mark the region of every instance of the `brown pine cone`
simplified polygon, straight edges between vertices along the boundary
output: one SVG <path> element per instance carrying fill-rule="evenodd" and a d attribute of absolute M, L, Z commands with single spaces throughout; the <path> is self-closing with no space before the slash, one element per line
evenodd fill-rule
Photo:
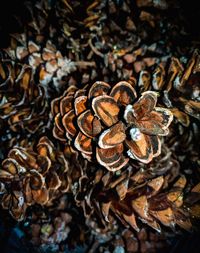
<path fill-rule="evenodd" d="M 151 229 L 144 225 L 142 229 L 138 233 L 130 228 L 126 228 L 116 221 L 114 217 L 110 215 L 110 221 L 107 226 L 102 228 L 95 219 L 95 216 L 86 218 L 86 223 L 89 228 L 91 232 L 91 236 L 93 236 L 93 242 L 91 246 L 89 252 L 94 252 L 101 253 L 105 252 L 112 253 L 122 252 L 123 253 L 127 252 L 130 253 L 144 253 L 151 252 L 151 253 L 166 249 L 170 246 L 167 240 L 169 235 L 163 232 L 162 235 L 156 231 L 152 231 Z"/>
<path fill-rule="evenodd" d="M 54 216 L 51 221 L 51 224 L 48 220 L 42 224 L 37 223 L 35 224 L 33 223 L 30 228 L 32 233 L 31 244 L 32 242 L 34 246 L 40 246 L 41 249 L 45 250 L 50 249 L 54 251 L 52 252 L 58 252 L 60 244 L 68 238 L 68 235 L 70 231 L 70 227 L 68 225 L 72 219 L 71 215 L 66 212 L 61 212 L 58 216 Z"/>
<path fill-rule="evenodd" d="M 38 247 L 42 250 L 46 250 L 50 249 L 54 252 L 62 252 L 62 247 L 64 243 L 68 237 L 71 229 L 70 226 L 72 222 L 72 216 L 65 210 L 59 210 L 56 212 L 51 212 L 47 214 L 44 212 L 39 213 L 37 212 L 33 213 L 26 221 L 26 224 L 25 231 L 27 235 L 27 238 L 29 238 L 34 247 Z"/>
<path fill-rule="evenodd" d="M 117 218 L 126 227 L 131 227 L 138 232 L 141 226 L 141 222 L 146 224 L 161 233 L 162 225 L 175 229 L 176 225 L 186 230 L 190 230 L 192 226 L 191 222 L 192 218 L 191 214 L 193 207 L 196 211 L 196 218 L 198 218 L 199 189 L 196 185 L 195 192 L 198 192 L 193 198 L 194 202 L 190 203 L 186 200 L 194 191 L 192 187 L 194 184 L 181 173 L 179 162 L 175 158 L 167 147 L 164 146 L 161 156 L 156 158 L 150 163 L 146 165 L 138 163 L 129 163 L 128 168 L 114 173 L 107 171 L 103 168 L 89 164 L 84 168 L 77 163 L 75 167 L 70 169 L 80 175 L 72 178 L 70 188 L 73 193 L 78 206 L 82 206 L 85 216 L 93 221 L 96 220 L 100 226 L 109 227 L 113 222 L 113 217 Z"/>
<path fill-rule="evenodd" d="M 20 223 L 20 227 L 26 235 L 24 240 L 29 242 L 28 244 L 35 249 L 40 249 L 42 252 L 50 250 L 52 252 L 65 252 L 67 247 L 70 249 L 87 242 L 85 241 L 89 239 L 85 234 L 87 232 L 89 236 L 88 230 L 84 223 L 82 215 L 74 204 L 73 200 L 67 195 L 65 195 L 56 200 L 53 206 L 49 207 L 36 206 L 31 208 L 27 214 L 26 219 Z"/>
<path fill-rule="evenodd" d="M 53 43 L 54 40 L 46 36 L 42 42 L 38 42 L 35 38 L 31 39 L 24 33 L 22 34 L 18 34 L 12 35 L 11 43 L 10 47 L 7 48 L 3 51 L 6 52 L 6 56 L 4 56 L 22 64 L 27 64 L 32 67 L 33 71 L 33 75 L 35 82 L 39 82 L 43 87 L 45 89 L 47 98 L 51 97 L 55 97 L 57 92 L 60 95 L 66 87 L 67 82 L 77 85 L 80 77 L 81 77 L 85 84 L 89 78 L 87 73 L 88 71 L 92 72 L 92 70 L 96 68 L 96 63 L 93 61 L 77 60 L 71 49 L 59 50 L 62 48 L 57 45 Z M 92 78 L 94 79 L 96 77 L 96 73 Z M 66 40 L 65 44 L 69 44 Z"/>
<path fill-rule="evenodd" d="M 39 141 L 36 151 L 30 148 L 29 149 L 17 147 L 10 150 L 8 158 L 3 161 L 0 171 L 0 177 L 2 192 L 2 207 L 9 210 L 10 214 L 17 220 L 21 220 L 24 219 L 27 207 L 35 204 L 39 204 L 47 206 L 51 205 L 53 200 L 68 190 L 67 177 L 68 164 L 62 153 L 56 150 L 52 142 L 46 137 L 42 137 Z"/>
<path fill-rule="evenodd" d="M 173 55 L 181 56 L 187 54 L 193 46 L 195 39 L 191 42 L 191 35 L 187 28 L 186 24 L 179 1 L 132 1 L 128 0 L 120 1 L 95 0 L 86 2 L 74 1 L 70 3 L 75 14 L 74 22 L 79 21 L 76 27 L 81 32 L 82 36 L 77 36 L 76 32 L 71 32 L 76 44 L 75 54 L 84 59 L 95 60 L 98 66 L 97 69 L 99 79 L 106 82 L 116 82 L 120 80 L 128 80 L 133 74 L 137 73 L 147 67 L 151 67 L 155 64 L 168 59 Z M 81 13 L 80 17 L 76 18 L 76 13 Z M 174 14 L 176 15 L 176 19 L 173 18 Z"/>
<path fill-rule="evenodd" d="M 27 18 L 19 16 L 13 17 L 19 25 L 18 30 L 9 34 L 10 42 L 5 48 L 0 51 L 4 56 L 4 58 L 9 58 L 21 64 L 28 64 L 33 68 L 34 80 L 42 84 L 43 87 L 48 91 L 52 89 L 57 91 L 63 84 L 62 79 L 68 76 L 70 72 L 75 72 L 77 66 L 81 66 L 83 62 L 77 62 L 76 66 L 74 61 L 67 57 L 69 52 L 66 52 L 66 43 L 69 47 L 71 43 L 69 38 L 64 38 L 62 35 L 61 27 L 57 27 L 59 19 L 57 15 L 57 9 L 63 5 L 66 7 L 65 1 L 57 1 L 54 3 L 47 0 L 38 1 L 38 0 L 31 1 L 27 0 L 22 3 Z M 71 12 L 68 8 L 63 8 L 63 10 L 67 16 L 67 10 Z M 63 50 L 62 44 L 64 40 L 65 45 Z M 60 50 L 64 51 L 64 57 Z"/>
<path fill-rule="evenodd" d="M 49 18 L 51 9 L 51 5 L 50 1 L 44 0 L 35 0 L 31 1 L 29 0 L 19 1 L 13 2 L 8 0 L 6 4 L 12 5 L 11 11 L 6 10 L 6 14 L 8 15 L 8 19 L 11 23 L 7 21 L 6 26 L 7 24 L 7 30 L 5 30 L 3 35 L 2 41 L 6 40 L 7 35 L 8 36 L 7 41 L 4 42 L 3 48 L 9 47 L 12 43 L 11 38 L 18 34 L 26 34 L 29 38 L 34 37 L 38 42 L 43 40 L 45 31 L 49 25 Z M 7 8 L 11 8 L 8 5 Z"/>
<path fill-rule="evenodd" d="M 68 76 L 71 72 L 75 72 L 78 64 L 72 61 L 68 58 L 63 56 L 61 53 L 52 43 L 49 39 L 44 46 L 38 43 L 25 37 L 25 34 L 15 35 L 12 42 L 11 47 L 6 49 L 7 54 L 14 60 L 18 60 L 22 63 L 26 63 L 30 65 L 33 69 L 34 73 L 34 78 L 40 82 L 44 88 L 48 90 L 49 83 L 53 80 L 53 86 L 59 90 L 60 83 L 64 77 Z"/>
<path fill-rule="evenodd" d="M 48 119 L 47 110 L 47 105 L 45 99 L 45 91 L 41 85 L 35 84 L 33 80 L 33 72 L 31 67 L 26 65 L 17 64 L 12 61 L 8 60 L 1 60 L 0 63 L 0 118 L 3 123 L 1 128 L 6 130 L 8 129 L 14 132 L 26 131 L 30 133 L 34 133 L 40 128 L 46 124 Z"/>
<path fill-rule="evenodd" d="M 32 145 L 35 140 L 33 140 L 33 134 L 37 133 L 41 133 L 46 130 L 46 125 L 48 125 L 49 117 L 47 108 L 46 95 L 44 89 L 41 85 L 35 83 L 33 79 L 33 71 L 31 67 L 27 65 L 23 65 L 9 60 L 0 60 L 0 128 L 1 134 L 0 139 L 1 143 L 0 160 L 3 160 L 7 155 L 9 149 L 15 145 L 23 147 L 25 145 L 27 148 L 30 144 Z"/>
<path fill-rule="evenodd" d="M 200 56 L 198 51 L 196 50 L 191 58 L 184 68 L 182 64 L 177 58 L 172 58 L 170 64 L 169 68 L 165 68 L 165 64 L 161 64 L 154 69 L 152 76 L 148 71 L 144 71 L 140 73 L 138 85 L 141 91 L 144 91 L 152 89 L 160 92 L 161 98 L 166 106 L 171 110 L 177 120 L 184 126 L 188 127 L 190 123 L 190 116 L 200 120 L 200 102 L 199 98 L 200 94 Z"/>
<path fill-rule="evenodd" d="M 138 83 L 141 92 L 148 90 L 155 90 L 159 92 L 159 104 L 165 104 L 173 114 L 175 119 L 170 126 L 170 134 L 166 137 L 166 142 L 171 151 L 175 153 L 181 165 L 182 171 L 185 175 L 193 178 L 194 182 L 198 183 L 199 177 L 199 158 L 200 148 L 198 143 L 200 138 L 200 102 L 199 98 L 200 90 L 200 71 L 199 66 L 200 58 L 199 51 L 195 50 L 190 60 L 182 59 L 182 62 L 176 58 L 172 58 L 171 62 L 169 62 L 169 68 L 164 64 L 158 65 L 151 76 L 150 71 L 145 71 L 141 72 Z"/>
<path fill-rule="evenodd" d="M 138 160 L 147 163 L 160 154 L 161 150 L 161 145 L 160 136 L 164 136 L 168 134 L 168 128 L 173 118 L 172 113 L 168 110 L 160 107 L 156 107 L 157 99 L 157 93 L 149 91 L 144 93 L 138 100 L 137 95 L 135 90 L 132 85 L 126 82 L 120 82 L 112 87 L 108 84 L 103 82 L 96 82 L 90 87 L 87 86 L 80 91 L 75 87 L 69 87 L 62 96 L 56 99 L 52 103 L 52 113 L 55 121 L 53 132 L 54 137 L 64 142 L 69 141 L 71 146 L 80 152 L 86 158 L 91 161 L 96 161 L 111 171 L 116 171 L 128 164 L 129 158 Z"/>
<path fill-rule="evenodd" d="M 145 228 L 143 228 L 140 232 L 136 233 L 134 233 L 129 229 L 124 229 L 113 236 L 112 240 L 109 241 L 105 243 L 100 243 L 96 242 L 96 251 L 93 252 L 96 252 L 101 253 L 105 252 L 110 253 L 116 253 L 118 252 L 123 253 L 127 252 L 128 253 L 153 253 L 160 252 L 165 250 L 170 247 L 169 246 L 167 240 L 167 239 L 164 234 L 160 234 L 155 232 L 149 231 Z"/>

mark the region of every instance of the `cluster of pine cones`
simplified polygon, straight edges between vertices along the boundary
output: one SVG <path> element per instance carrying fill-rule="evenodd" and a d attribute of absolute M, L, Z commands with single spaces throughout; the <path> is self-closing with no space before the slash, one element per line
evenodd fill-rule
<path fill-rule="evenodd" d="M 7 20 L 0 19 L 0 201 L 0 221 L 8 232 L 17 227 L 21 232 L 21 243 L 34 252 L 75 252 L 77 248 L 81 252 L 96 253 L 144 253 L 169 252 L 177 238 L 186 232 L 198 230 L 198 220 L 200 216 L 200 57 L 199 51 L 200 35 L 191 31 L 192 22 L 185 14 L 181 1 L 153 0 L 93 0 L 89 1 L 67 0 L 24 0 L 4 7 L 7 15 Z"/>

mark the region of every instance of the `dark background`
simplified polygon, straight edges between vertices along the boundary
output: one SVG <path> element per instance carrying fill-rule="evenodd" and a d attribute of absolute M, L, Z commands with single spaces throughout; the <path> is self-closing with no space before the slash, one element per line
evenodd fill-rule
<path fill-rule="evenodd" d="M 27 15 L 24 11 L 23 4 L 23 0 L 2 0 L 0 3 L 0 48 L 5 47 L 9 42 L 9 33 L 19 32 L 21 28 L 17 23 L 14 16 L 20 16 L 23 23 L 29 21 L 29 17 Z M 0 217 L 0 253 L 28 253 L 35 252 L 35 249 L 31 249 L 24 243 L 23 239 L 24 235 L 22 231 L 14 224 L 3 225 L 2 221 L 2 217 Z M 180 0 L 180 9 L 183 13 L 187 24 L 187 28 L 193 38 L 200 38 L 200 1 L 196 0 L 182 1 Z M 171 251 L 166 253 L 200 253 L 200 232 L 194 232 L 192 233 L 185 233 L 177 238 L 177 240 L 172 243 L 173 247 Z M 86 250 L 83 248 L 79 248 L 72 252 L 77 253 L 85 252 Z M 51 0 L 51 1 L 53 5 L 53 0 Z"/>

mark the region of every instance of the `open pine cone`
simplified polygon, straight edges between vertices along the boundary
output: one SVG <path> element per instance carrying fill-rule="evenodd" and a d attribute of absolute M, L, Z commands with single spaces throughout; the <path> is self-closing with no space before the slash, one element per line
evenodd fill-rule
<path fill-rule="evenodd" d="M 56 13 L 58 6 L 63 5 L 65 6 L 65 1 L 55 1 L 42 0 L 40 1 L 36 0 L 32 1 L 26 0 L 21 4 L 25 14 L 24 17 L 20 11 L 18 15 L 9 17 L 14 20 L 15 20 L 16 28 L 13 32 L 9 30 L 9 39 L 10 43 L 5 46 L 0 51 L 4 58 L 9 58 L 22 64 L 27 64 L 32 67 L 34 75 L 34 79 L 36 82 L 40 82 L 47 91 L 52 90 L 58 90 L 63 83 L 60 84 L 61 79 L 70 73 L 75 71 L 76 67 L 73 61 L 68 58 L 68 53 L 65 47 L 65 58 L 61 52 L 63 40 L 68 45 L 70 44 L 70 40 L 62 37 L 62 33 L 60 28 L 57 28 L 57 23 L 59 19 Z M 67 16 L 67 9 L 64 9 Z M 51 95 L 47 93 L 46 95 Z"/>
<path fill-rule="evenodd" d="M 27 207 L 36 204 L 47 205 L 45 206 L 51 205 L 53 200 L 68 190 L 68 184 L 66 184 L 68 164 L 61 152 L 55 150 L 52 141 L 51 143 L 47 137 L 42 137 L 39 141 L 37 147 L 36 152 L 29 148 L 29 149 L 17 147 L 10 150 L 8 158 L 3 161 L 0 171 L 1 193 L 2 200 L 1 201 L 3 209 L 8 209 L 12 216 L 17 220 L 22 220 L 25 215 Z"/>
<path fill-rule="evenodd" d="M 165 67 L 166 64 L 164 63 L 159 64 L 154 70 L 152 74 L 148 71 L 142 71 L 139 78 L 138 85 L 141 91 L 152 90 L 159 91 L 163 102 L 172 112 L 177 120 L 184 126 L 188 127 L 190 123 L 190 118 L 194 118 L 200 121 L 200 58 L 199 51 L 195 50 L 190 60 L 187 61 L 187 65 L 183 66 L 179 59 L 175 58 L 172 58 L 169 67 Z"/>
<path fill-rule="evenodd" d="M 21 62 L 28 64 L 33 68 L 35 77 L 44 87 L 47 91 L 50 87 L 48 87 L 50 82 L 52 81 L 55 88 L 59 89 L 59 83 L 62 79 L 62 78 L 75 71 L 76 67 L 75 63 L 66 57 L 64 57 L 54 44 L 49 40 L 45 43 L 39 43 L 33 40 L 27 38 L 26 34 L 17 34 L 12 39 L 12 47 L 5 49 L 10 58 L 19 60 Z"/>
<path fill-rule="evenodd" d="M 199 183 L 195 187 L 181 172 L 179 162 L 173 156 L 168 148 L 164 146 L 162 154 L 147 165 L 140 163 L 129 164 L 128 168 L 117 172 L 113 173 L 97 166 L 89 165 L 84 168 L 77 164 L 73 170 L 78 171 L 80 176 L 76 179 L 72 174 L 71 186 L 71 190 L 78 205 L 82 206 L 85 216 L 92 220 L 97 219 L 99 224 L 107 227 L 111 221 L 113 216 L 120 220 L 123 225 L 131 227 L 138 232 L 141 226 L 140 221 L 141 221 L 161 233 L 162 226 L 160 224 L 174 229 L 176 225 L 186 230 L 190 230 L 192 226 L 191 221 L 194 216 L 198 218 L 199 194 Z M 193 201 L 189 203 L 188 199 L 191 194 Z M 192 212 L 195 212 L 193 217 Z"/>
<path fill-rule="evenodd" d="M 98 81 L 90 87 L 87 86 L 80 91 L 75 87 L 69 87 L 64 94 L 64 95 L 52 101 L 52 113 L 55 118 L 54 121 L 55 122 L 53 131 L 54 137 L 64 142 L 69 140 L 71 145 L 90 161 L 95 160 L 110 171 L 114 171 L 118 170 L 126 165 L 130 158 L 138 160 L 147 163 L 160 154 L 161 150 L 161 144 L 160 137 L 168 134 L 168 128 L 173 118 L 172 113 L 167 109 L 156 107 L 157 99 L 157 93 L 149 91 L 143 93 L 141 97 L 137 100 L 137 95 L 135 89 L 127 82 L 120 82 L 112 87 L 107 83 Z"/>
<path fill-rule="evenodd" d="M 6 132 L 9 129 L 14 132 L 27 131 L 30 133 L 34 133 L 45 124 L 48 119 L 47 110 L 47 105 L 45 99 L 45 92 L 42 86 L 34 83 L 33 78 L 32 68 L 27 65 L 22 65 L 9 60 L 1 60 L 0 63 L 0 120 L 2 121 L 2 125 L 0 125 L 0 129 L 4 129 Z"/>
<path fill-rule="evenodd" d="M 180 113 L 182 112 L 199 120 L 200 122 L 200 56 L 198 51 L 195 51 L 193 54 L 186 67 L 183 67 L 179 60 L 175 58 L 173 59 L 169 68 L 168 75 L 171 76 L 167 84 L 165 91 L 164 101 L 167 107 L 174 107 L 179 109 Z M 162 87 L 163 83 L 161 81 L 160 86 Z M 174 108 L 174 113 L 176 116 L 176 111 Z"/>

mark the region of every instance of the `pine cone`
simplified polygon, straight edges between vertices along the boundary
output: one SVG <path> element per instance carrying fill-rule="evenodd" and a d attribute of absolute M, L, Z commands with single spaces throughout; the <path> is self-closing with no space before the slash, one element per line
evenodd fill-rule
<path fill-rule="evenodd" d="M 51 205 L 53 200 L 68 190 L 67 177 L 68 164 L 63 155 L 63 154 L 55 150 L 52 141 L 51 143 L 47 137 L 42 137 L 38 143 L 36 152 L 31 149 L 27 149 L 18 147 L 11 149 L 8 155 L 8 158 L 3 161 L 1 170 L 0 171 L 0 180 L 2 183 L 2 205 L 4 209 L 8 209 L 12 216 L 17 220 L 22 220 L 25 215 L 27 207 L 36 204 L 47 205 L 45 206 Z"/>
<path fill-rule="evenodd" d="M 149 72 L 145 71 L 141 72 L 138 84 L 142 92 L 143 91 L 151 89 L 161 92 L 161 96 L 164 103 L 171 110 L 178 121 L 184 126 L 189 126 L 190 122 L 190 116 L 200 120 L 200 100 L 199 102 L 200 87 L 199 83 L 200 77 L 200 70 L 199 66 L 200 58 L 198 51 L 196 50 L 185 68 L 177 58 L 172 58 L 169 68 L 165 69 L 165 65 L 161 64 L 154 69 L 152 77 Z"/>
<path fill-rule="evenodd" d="M 174 229 L 176 225 L 186 230 L 190 230 L 192 226 L 192 217 L 190 213 L 195 205 L 197 209 L 199 205 L 199 195 L 197 194 L 193 202 L 189 206 L 188 196 L 195 190 L 192 190 L 194 184 L 181 173 L 179 163 L 172 154 L 168 148 L 164 146 L 162 154 L 153 161 L 146 165 L 138 163 L 130 164 L 128 168 L 117 172 L 115 174 L 97 166 L 89 165 L 84 168 L 78 164 L 71 170 L 79 171 L 79 177 L 71 179 L 71 190 L 78 206 L 82 206 L 84 211 L 85 217 L 89 217 L 91 221 L 96 219 L 100 226 L 108 227 L 110 223 L 115 224 L 111 221 L 113 216 L 120 220 L 125 227 L 131 227 L 139 233 L 140 228 L 140 224 L 139 220 L 161 233 L 162 228 L 160 224 Z M 196 218 L 198 218 L 198 212 L 196 209 Z M 197 186 L 193 188 L 199 190 Z"/>
<path fill-rule="evenodd" d="M 56 200 L 53 206 L 49 207 L 45 207 L 40 206 L 32 207 L 28 214 L 26 219 L 21 223 L 21 227 L 22 231 L 26 234 L 25 243 L 27 240 L 31 243 L 31 247 L 38 248 L 42 251 L 46 251 L 51 250 L 51 252 L 65 252 L 66 248 L 71 249 L 86 242 L 89 238 L 90 234 L 87 228 L 84 223 L 85 222 L 79 209 L 75 206 L 73 201 L 69 195 L 65 195 Z"/>
<path fill-rule="evenodd" d="M 109 216 L 110 220 L 106 227 L 101 227 L 97 220 L 95 223 L 95 217 L 90 217 L 86 218 L 86 223 L 90 230 L 93 237 L 93 242 L 90 248 L 90 252 L 94 252 L 101 253 L 105 252 L 112 253 L 120 251 L 121 252 L 136 253 L 158 252 L 158 250 L 163 250 L 170 247 L 170 246 L 167 240 L 168 238 L 168 234 L 163 232 L 162 235 L 156 231 L 152 231 L 151 229 L 144 225 L 142 229 L 138 232 L 134 231 L 130 228 L 126 228 L 116 221 L 116 220 L 113 216 Z"/>
<path fill-rule="evenodd" d="M 27 64 L 32 67 L 34 76 L 34 80 L 42 85 L 45 90 L 48 97 L 55 97 L 55 92 L 60 94 L 60 89 L 63 93 L 67 81 L 77 85 L 81 76 L 83 81 L 87 83 L 87 72 L 96 67 L 95 61 L 89 61 L 79 60 L 75 59 L 75 55 L 71 52 L 71 48 L 63 49 L 58 45 L 53 43 L 54 40 L 47 35 L 44 40 L 38 42 L 35 37 L 30 39 L 25 33 L 19 34 L 12 35 L 11 46 L 2 51 L 7 54 L 4 56 L 22 64 Z M 65 42 L 70 48 L 70 44 L 66 39 Z M 97 76 L 94 74 L 93 79 Z"/>
<path fill-rule="evenodd" d="M 43 38 L 45 33 L 48 26 L 50 13 L 51 9 L 51 5 L 50 1 L 44 0 L 35 0 L 31 1 L 27 0 L 21 1 L 16 1 L 14 2 L 9 0 L 4 5 L 5 9 L 3 8 L 1 9 L 2 13 L 1 15 L 6 13 L 6 20 L 0 21 L 0 26 L 3 31 L 1 35 L 2 38 L 1 43 L 2 44 L 1 48 L 6 48 L 11 45 L 12 36 L 16 34 L 21 34 L 23 33 L 30 37 L 28 38 L 35 37 L 40 42 Z"/>
<path fill-rule="evenodd" d="M 14 132 L 22 132 L 26 131 L 30 133 L 34 133 L 46 123 L 48 119 L 47 111 L 47 107 L 45 99 L 45 93 L 43 87 L 34 83 L 33 78 L 32 68 L 30 66 L 18 64 L 12 61 L 8 60 L 2 60 L 0 63 L 0 118 L 3 123 L 0 129 L 5 129 L 6 132 L 8 129 Z"/>
<path fill-rule="evenodd" d="M 50 40 L 47 41 L 45 46 L 34 42 L 34 41 L 24 38 L 20 35 L 18 35 L 19 38 L 13 42 L 12 48 L 8 48 L 6 51 L 12 58 L 28 64 L 33 68 L 35 76 L 36 81 L 37 79 L 47 90 L 50 82 L 53 81 L 54 87 L 58 89 L 61 84 L 59 83 L 64 77 L 68 76 L 71 72 L 75 72 L 76 68 L 76 63 L 67 58 L 63 56 L 59 50 L 57 50 L 56 46 L 52 44 Z"/>
<path fill-rule="evenodd" d="M 6 48 L 0 51 L 5 58 L 9 58 L 22 64 L 28 64 L 33 68 L 34 80 L 41 83 L 45 90 L 49 91 L 54 90 L 59 91 L 63 84 L 62 79 L 68 76 L 70 72 L 75 72 L 80 62 L 75 65 L 74 61 L 67 57 L 69 53 L 66 49 L 66 44 L 70 47 L 70 39 L 62 37 L 61 27 L 57 28 L 57 20 L 58 18 L 56 14 L 57 8 L 53 5 L 59 6 L 66 1 L 56 1 L 56 3 L 45 0 L 40 1 L 36 0 L 34 1 L 26 1 L 22 4 L 27 14 L 26 20 L 23 20 L 24 17 L 18 16 L 15 17 L 19 24 L 19 30 L 9 34 L 10 38 L 10 42 L 8 46 L 3 48 Z M 65 57 L 62 55 L 61 50 L 65 53 Z M 62 45 L 63 41 L 65 45 L 64 50 Z"/>
<path fill-rule="evenodd" d="M 15 145 L 23 146 L 24 145 L 28 146 L 29 144 L 34 142 L 32 138 L 34 133 L 41 132 L 45 130 L 43 127 L 48 123 L 49 118 L 47 110 L 47 104 L 45 98 L 46 97 L 44 89 L 41 85 L 35 84 L 33 80 L 33 71 L 31 67 L 27 65 L 22 65 L 9 60 L 0 60 L 0 127 L 1 135 L 0 139 L 2 144 L 1 149 L 0 159 L 4 159 L 7 154 L 9 149 Z"/>
<path fill-rule="evenodd" d="M 83 156 L 89 160 L 94 160 L 109 170 L 114 171 L 118 170 L 127 164 L 129 157 L 146 163 L 150 162 L 154 157 L 160 155 L 161 147 L 160 136 L 164 136 L 168 134 L 168 127 L 172 120 L 172 115 L 170 111 L 164 108 L 156 107 L 157 99 L 157 94 L 154 92 L 145 92 L 136 102 L 137 94 L 133 87 L 128 82 L 120 82 L 112 87 L 108 84 L 103 82 L 96 82 L 90 87 L 86 87 L 82 90 L 78 90 L 74 87 L 69 87 L 63 95 L 52 102 L 52 113 L 55 118 L 55 123 L 53 133 L 56 138 L 66 143 L 66 138 L 71 141 L 71 145 L 84 155 Z"/>
<path fill-rule="evenodd" d="M 64 211 L 60 211 L 59 213 L 52 215 L 49 218 L 44 212 L 43 217 L 37 217 L 37 219 L 32 216 L 30 222 L 29 229 L 26 228 L 28 235 L 26 236 L 31 238 L 31 243 L 35 246 L 33 247 L 38 247 L 43 250 L 45 251 L 49 249 L 54 252 L 61 252 L 62 245 L 66 239 L 67 239 L 70 232 L 69 222 L 70 224 L 72 220 L 72 217 L 68 212 Z"/>
<path fill-rule="evenodd" d="M 74 1 L 71 5 L 74 13 L 81 13 L 79 19 L 82 19 L 78 23 L 75 28 L 79 30 L 83 36 L 77 36 L 76 31 L 71 33 L 76 45 L 75 54 L 82 59 L 94 60 L 97 64 L 97 72 L 100 79 L 106 82 L 116 82 L 120 80 L 128 80 L 134 74 L 139 72 L 147 67 L 151 67 L 156 63 L 167 60 L 172 54 L 179 56 L 186 55 L 193 46 L 194 39 L 191 43 L 192 31 L 188 31 L 186 22 L 182 14 L 182 10 L 178 1 L 160 1 L 159 3 L 152 1 L 134 1 L 127 0 L 123 1 L 105 0 L 101 1 L 95 0 L 84 3 Z M 90 76 L 90 83 L 92 80 L 92 73 Z M 176 21 L 173 17 L 174 13 L 176 16 Z M 74 23 L 77 21 L 75 14 Z"/>
<path fill-rule="evenodd" d="M 96 250 L 95 252 L 101 253 L 105 252 L 112 253 L 122 252 L 123 253 L 127 252 L 128 253 L 145 253 L 149 252 L 154 253 L 158 252 L 163 251 L 169 248 L 168 241 L 167 243 L 166 238 L 163 233 L 161 236 L 159 233 L 151 232 L 144 228 L 141 231 L 135 234 L 129 229 L 124 229 L 116 234 L 109 242 L 103 244 L 96 242 Z"/>

